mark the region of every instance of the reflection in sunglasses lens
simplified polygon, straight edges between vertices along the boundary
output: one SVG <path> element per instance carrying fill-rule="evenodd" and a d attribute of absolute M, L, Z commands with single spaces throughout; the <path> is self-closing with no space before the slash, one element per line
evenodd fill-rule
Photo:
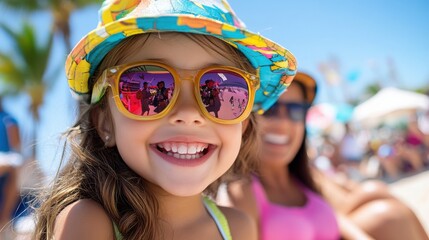
<path fill-rule="evenodd" d="M 248 104 L 249 92 L 249 88 L 245 79 L 240 75 L 232 71 L 219 69 L 220 70 L 212 70 L 202 75 L 200 82 L 200 96 L 207 112 L 213 116 L 220 119 L 227 120 L 235 119 L 242 115 Z"/>
<path fill-rule="evenodd" d="M 169 104 L 174 92 L 175 85 L 173 75 L 167 70 L 159 66 L 147 65 L 130 68 L 120 75 L 119 86 L 119 97 L 124 107 L 132 114 L 142 116 L 150 116 L 155 115 L 163 111 Z"/>

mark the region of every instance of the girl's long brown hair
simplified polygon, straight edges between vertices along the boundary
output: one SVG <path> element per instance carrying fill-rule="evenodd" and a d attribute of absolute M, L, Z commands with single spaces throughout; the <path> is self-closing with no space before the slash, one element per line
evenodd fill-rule
<path fill-rule="evenodd" d="M 159 207 L 156 195 L 150 190 L 149 183 L 142 177 L 138 175 L 127 166 L 122 159 L 116 147 L 107 147 L 98 134 L 91 116 L 97 111 L 104 111 L 106 118 L 110 116 L 107 105 L 107 101 L 105 97 L 99 104 L 87 106 L 73 127 L 65 133 L 66 141 L 63 152 L 66 153 L 66 149 L 70 149 L 68 160 L 56 177 L 54 183 L 42 192 L 38 199 L 39 206 L 36 210 L 36 227 L 33 239 L 54 239 L 53 233 L 56 217 L 65 207 L 80 199 L 91 199 L 101 205 L 112 220 L 118 227 L 124 239 L 160 239 L 162 235 L 158 218 Z M 236 175 L 246 174 L 256 161 L 253 157 L 258 154 L 253 153 L 257 147 L 257 136 L 255 118 L 252 114 L 249 118 L 249 124 L 242 137 L 242 142 L 240 152 L 232 167 L 224 177 L 211 185 L 204 191 L 208 195 L 215 195 L 219 182 L 226 181 L 227 174 Z M 151 34 L 132 36 L 123 41 L 108 53 L 91 80 L 90 85 L 94 85 L 94 81 L 104 69 L 118 64 L 122 57 L 132 53 L 143 45 Z M 209 48 L 234 61 L 242 68 L 250 72 L 255 72 L 246 58 L 233 47 L 215 38 L 202 35 L 184 34 L 202 46 Z"/>

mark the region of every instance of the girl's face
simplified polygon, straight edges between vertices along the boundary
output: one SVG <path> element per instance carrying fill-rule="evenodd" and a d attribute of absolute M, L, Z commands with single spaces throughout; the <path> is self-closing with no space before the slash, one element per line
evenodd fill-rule
<path fill-rule="evenodd" d="M 113 131 L 114 141 L 125 163 L 139 175 L 173 195 L 182 196 L 189 196 L 201 193 L 206 187 L 222 175 L 230 168 L 238 154 L 241 145 L 242 123 L 227 125 L 217 124 L 204 117 L 194 96 L 192 80 L 183 80 L 181 86 L 175 86 L 180 88 L 180 93 L 174 107 L 165 117 L 158 120 L 146 121 L 139 121 L 130 119 L 121 114 L 116 107 L 110 91 L 108 101 L 113 121 Z M 197 70 L 212 65 L 222 65 L 235 66 L 232 62 L 214 51 L 200 45 L 186 36 L 179 34 L 163 34 L 159 36 L 151 35 L 144 46 L 124 57 L 118 64 L 131 63 L 146 60 L 153 60 L 160 61 L 176 68 L 190 70 Z"/>
<path fill-rule="evenodd" d="M 277 110 L 277 115 L 268 117 L 261 116 L 258 120 L 259 126 L 261 126 L 262 138 L 262 150 L 260 154 L 261 163 L 261 167 L 282 167 L 289 164 L 293 160 L 299 149 L 304 138 L 305 126 L 304 120 L 298 121 L 291 120 L 290 115 L 283 103 L 305 103 L 304 95 L 301 89 L 298 85 L 292 83 L 289 87 L 286 93 L 281 96 L 278 101 L 281 106 Z"/>

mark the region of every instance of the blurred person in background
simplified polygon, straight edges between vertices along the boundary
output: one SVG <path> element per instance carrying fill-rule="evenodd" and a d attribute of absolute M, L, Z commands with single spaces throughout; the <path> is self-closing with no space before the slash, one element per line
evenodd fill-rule
<path fill-rule="evenodd" d="M 19 200 L 18 173 L 19 167 L 22 162 L 22 158 L 20 154 L 21 146 L 19 128 L 16 120 L 8 113 L 3 110 L 2 101 L 0 96 L 0 228 L 0 232 L 4 232 L 6 227 L 10 227 L 10 223 Z"/>
<path fill-rule="evenodd" d="M 413 174 L 422 171 L 425 166 L 425 151 L 424 134 L 419 130 L 416 115 L 412 114 L 399 124 L 400 127 L 383 127 L 388 129 L 389 134 L 383 138 L 381 143 L 376 152 L 381 166 L 381 176 L 388 181 L 396 180 L 406 175 Z"/>
<path fill-rule="evenodd" d="M 306 108 L 313 102 L 316 91 L 316 81 L 310 76 L 299 72 L 295 78 L 287 93 L 282 95 L 274 106 L 258 119 L 262 132 L 262 150 L 259 155 L 260 161 L 258 168 L 251 177 L 233 182 L 220 191 L 218 199 L 221 204 L 234 206 L 246 212 L 255 219 L 259 227 L 259 239 L 338 239 L 340 236 L 345 239 L 428 239 L 424 229 L 414 213 L 404 204 L 390 194 L 386 185 L 382 182 L 370 181 L 363 183 L 358 183 L 349 179 L 341 183 L 311 166 L 307 153 L 305 123 Z"/>
<path fill-rule="evenodd" d="M 346 224 L 351 224 L 356 228 L 364 232 L 375 239 L 429 239 L 426 232 L 420 221 L 412 210 L 405 204 L 391 194 L 387 185 L 383 182 L 376 180 L 367 180 L 363 182 L 356 182 L 350 179 L 340 182 L 336 181 L 319 171 L 313 171 L 313 177 L 318 184 L 324 197 L 337 212 L 339 217 L 346 217 Z M 346 239 L 356 239 L 351 235 L 347 235 Z"/>
<path fill-rule="evenodd" d="M 424 156 L 424 162 L 426 167 L 429 167 L 429 110 L 424 111 L 418 113 L 417 124 L 418 128 L 422 134 L 423 135 L 424 151 L 423 158 Z"/>
<path fill-rule="evenodd" d="M 411 165 L 415 171 L 420 171 L 424 168 L 427 163 L 426 155 L 427 145 L 426 138 L 427 138 L 426 134 L 422 130 L 422 129 L 419 125 L 419 115 L 417 112 L 413 112 L 413 113 L 409 115 L 408 120 L 405 136 L 406 149 L 406 153 Z"/>
<path fill-rule="evenodd" d="M 344 129 L 345 131 L 344 135 L 340 141 L 339 146 L 340 155 L 341 161 L 344 166 L 344 171 L 346 172 L 347 176 L 355 180 L 360 180 L 364 178 L 364 177 L 361 171 L 362 167 L 362 160 L 364 157 L 366 150 L 366 144 L 367 139 L 363 138 L 356 129 L 352 128 L 351 124 L 347 121 L 344 125 Z"/>
<path fill-rule="evenodd" d="M 305 121 L 306 112 L 314 98 L 316 83 L 306 74 L 298 73 L 286 94 L 283 94 L 273 106 L 257 119 L 261 127 L 262 150 L 259 155 L 260 162 L 257 169 L 249 179 L 241 179 L 227 186 L 227 197 L 219 195 L 219 200 L 224 204 L 234 206 L 248 213 L 259 224 L 259 239 L 263 240 L 290 239 L 339 239 L 340 232 L 334 211 L 319 193 L 318 189 L 311 176 L 308 157 L 306 152 Z"/>
<path fill-rule="evenodd" d="M 380 174 L 382 178 L 387 179 L 394 179 L 398 178 L 401 174 L 402 170 L 402 166 L 401 168 L 402 162 L 400 158 L 399 158 L 397 154 L 394 146 L 397 145 L 396 146 L 400 147 L 400 145 L 394 142 L 399 140 L 384 140 L 378 148 L 377 147 L 376 156 L 377 158 L 380 163 L 381 169 L 380 168 L 381 173 Z"/>

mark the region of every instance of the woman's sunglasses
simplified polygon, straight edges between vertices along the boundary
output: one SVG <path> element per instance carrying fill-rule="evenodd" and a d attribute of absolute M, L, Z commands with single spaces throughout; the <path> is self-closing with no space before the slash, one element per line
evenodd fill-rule
<path fill-rule="evenodd" d="M 287 113 L 287 115 L 292 121 L 297 122 L 304 122 L 308 110 L 311 105 L 307 103 L 293 102 L 276 102 L 272 107 L 265 112 L 264 112 L 263 116 L 268 118 L 281 117 L 280 115 L 281 109 L 284 109 L 283 114 Z"/>
<path fill-rule="evenodd" d="M 223 124 L 234 124 L 243 121 L 251 112 L 253 105 L 255 93 L 259 86 L 259 80 L 258 76 L 230 66 L 212 66 L 195 71 L 176 69 L 160 62 L 146 61 L 136 63 L 120 65 L 106 69 L 94 85 L 91 100 L 91 104 L 99 102 L 106 92 L 107 87 L 111 87 L 116 105 L 120 112 L 129 118 L 137 120 L 155 120 L 163 117 L 172 109 L 179 95 L 181 81 L 188 79 L 194 82 L 194 94 L 203 115 L 215 122 Z"/>

